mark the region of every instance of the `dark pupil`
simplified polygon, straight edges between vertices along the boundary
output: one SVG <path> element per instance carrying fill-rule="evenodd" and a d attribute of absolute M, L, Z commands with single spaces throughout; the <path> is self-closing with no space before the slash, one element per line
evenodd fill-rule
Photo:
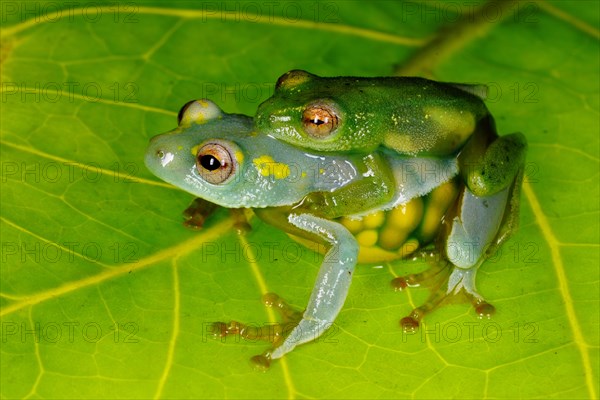
<path fill-rule="evenodd" d="M 209 171 L 213 171 L 219 169 L 221 166 L 221 164 L 217 158 L 211 155 L 202 155 L 200 159 L 200 163 L 202 167 Z"/>
<path fill-rule="evenodd" d="M 313 118 L 312 122 L 317 125 L 321 125 L 327 123 L 324 120 L 317 117 Z"/>

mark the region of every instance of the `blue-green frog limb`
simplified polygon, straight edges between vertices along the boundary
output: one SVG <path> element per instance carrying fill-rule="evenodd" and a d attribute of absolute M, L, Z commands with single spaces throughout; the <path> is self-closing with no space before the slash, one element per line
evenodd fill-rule
<path fill-rule="evenodd" d="M 496 310 L 478 291 L 475 282 L 477 272 L 482 263 L 497 251 L 502 244 L 518 227 L 520 191 L 523 177 L 523 169 L 520 170 L 512 183 L 506 188 L 492 195 L 486 196 L 476 196 L 463 183 L 456 204 L 445 213 L 443 226 L 436 241 L 439 252 L 432 261 L 433 266 L 425 272 L 397 278 L 391 282 L 396 289 L 403 289 L 409 286 L 419 286 L 423 284 L 430 287 L 431 293 L 426 302 L 412 311 L 409 315 L 399 322 L 405 332 L 412 332 L 418 328 L 423 317 L 437 307 L 447 298 L 462 292 L 473 305 L 479 318 L 489 318 Z M 447 270 L 447 275 L 440 272 Z"/>
<path fill-rule="evenodd" d="M 497 137 L 492 116 L 484 103 L 487 93 L 487 86 L 439 82 L 417 77 L 321 77 L 302 70 L 291 70 L 278 79 L 273 96 L 260 105 L 255 118 L 258 129 L 280 139 L 304 148 L 322 151 L 347 151 L 370 152 L 382 146 L 406 156 L 453 156 L 467 146 L 461 158 L 461 175 L 472 192 L 480 196 L 491 195 L 509 186 L 516 176 L 518 168 L 527 151 L 523 135 Z"/>

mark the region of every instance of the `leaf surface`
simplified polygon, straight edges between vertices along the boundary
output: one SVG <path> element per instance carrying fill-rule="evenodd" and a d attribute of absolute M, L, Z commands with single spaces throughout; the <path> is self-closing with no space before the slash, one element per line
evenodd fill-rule
<path fill-rule="evenodd" d="M 599 139 L 598 10 L 587 2 L 540 2 L 468 3 L 414 2 L 335 2 L 124 3 L 120 4 L 36 2 L 3 4 L 0 55 L 2 87 L 1 131 L 2 182 L 1 207 L 2 260 L 0 297 L 2 330 L 0 392 L 3 398 L 265 398 L 298 397 L 333 398 L 492 398 L 519 397 L 597 398 L 599 361 L 598 182 Z M 148 138 L 174 128 L 177 110 L 191 98 L 209 97 L 227 111 L 253 115 L 259 103 L 271 95 L 276 78 L 289 69 L 305 69 L 320 75 L 382 76 L 397 73 L 426 76 L 445 81 L 487 83 L 491 88 L 489 107 L 496 118 L 500 134 L 522 131 L 530 142 L 519 230 L 495 257 L 484 264 L 478 275 L 478 289 L 498 308 L 493 320 L 477 320 L 468 304 L 452 304 L 429 315 L 418 335 L 403 335 L 397 321 L 428 296 L 423 288 L 394 294 L 388 280 L 425 266 L 411 261 L 359 267 L 345 306 L 333 328 L 316 343 L 302 346 L 260 375 L 246 361 L 266 348 L 264 343 L 230 338 L 222 342 L 208 338 L 208 328 L 213 321 L 239 320 L 264 328 L 275 319 L 260 303 L 261 293 L 275 291 L 299 309 L 306 304 L 321 258 L 255 218 L 248 236 L 236 236 L 229 215 L 221 209 L 200 233 L 183 229 L 180 214 L 193 198 L 152 176 L 142 163 Z"/>

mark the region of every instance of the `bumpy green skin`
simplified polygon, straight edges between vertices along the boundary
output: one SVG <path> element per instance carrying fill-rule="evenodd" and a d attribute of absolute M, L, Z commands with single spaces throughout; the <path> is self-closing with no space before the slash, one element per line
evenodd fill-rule
<path fill-rule="evenodd" d="M 525 138 L 521 135 L 505 145 L 505 137 L 498 138 L 493 119 L 483 101 L 487 88 L 482 85 L 444 83 L 416 77 L 384 77 L 372 78 L 350 77 L 320 77 L 301 70 L 292 70 L 279 78 L 274 95 L 259 106 L 255 119 L 258 130 L 300 147 L 327 152 L 341 151 L 350 152 L 370 152 L 382 146 L 403 155 L 414 156 L 454 156 L 472 141 L 486 143 L 461 158 L 462 172 L 466 185 L 479 196 L 491 195 L 508 187 L 513 181 L 524 159 L 526 148 Z M 306 108 L 314 105 L 327 107 L 335 111 L 339 120 L 336 128 L 330 136 L 317 138 L 307 132 L 303 124 L 303 113 Z M 487 155 L 489 145 L 493 147 Z"/>
<path fill-rule="evenodd" d="M 489 113 L 481 98 L 454 85 L 415 77 L 383 77 L 373 78 L 351 77 L 319 77 L 304 71 L 294 70 L 280 77 L 274 95 L 259 106 L 256 117 L 256 123 L 259 130 L 296 145 L 322 151 L 344 151 L 353 150 L 363 152 L 371 151 L 383 144 L 399 153 L 413 156 L 422 155 L 450 156 L 460 148 L 474 131 L 477 122 Z M 339 114 L 340 122 L 333 136 L 325 139 L 315 139 L 305 132 L 302 125 L 302 113 L 307 105 L 324 103 L 336 108 Z"/>

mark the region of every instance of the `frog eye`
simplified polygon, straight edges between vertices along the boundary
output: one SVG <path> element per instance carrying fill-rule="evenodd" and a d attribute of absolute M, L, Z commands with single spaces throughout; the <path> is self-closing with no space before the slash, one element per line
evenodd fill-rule
<path fill-rule="evenodd" d="M 337 114 L 332 108 L 322 105 L 314 105 L 306 108 L 303 113 L 302 120 L 304 129 L 311 137 L 318 139 L 324 139 L 330 136 L 337 128 L 339 121 Z"/>
<path fill-rule="evenodd" d="M 189 107 L 196 101 L 194 100 L 192 100 L 188 102 L 179 110 L 177 118 L 178 125 L 181 125 L 182 120 L 184 115 Z"/>
<path fill-rule="evenodd" d="M 310 80 L 316 76 L 304 70 L 291 70 L 279 77 L 276 83 L 275 88 L 276 90 L 283 89 L 289 89 L 299 85 Z"/>
<path fill-rule="evenodd" d="M 198 151 L 196 157 L 196 167 L 201 177 L 206 181 L 212 184 L 220 184 L 226 181 L 234 172 L 237 166 L 235 159 L 226 147 L 217 143 L 209 143 L 202 146 Z"/>
<path fill-rule="evenodd" d="M 223 114 L 221 109 L 212 101 L 205 99 L 201 99 L 197 100 L 193 100 L 186 103 L 180 110 L 177 118 L 179 126 L 184 125 L 190 125 L 191 123 L 202 124 L 209 120 L 217 118 Z"/>

